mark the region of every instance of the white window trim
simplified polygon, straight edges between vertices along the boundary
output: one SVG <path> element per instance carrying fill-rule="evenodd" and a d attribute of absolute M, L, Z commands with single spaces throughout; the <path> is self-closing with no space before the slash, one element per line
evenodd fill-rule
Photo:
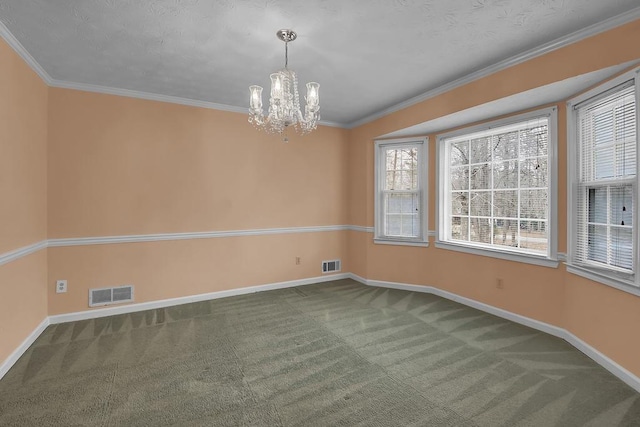
<path fill-rule="evenodd" d="M 374 243 L 379 244 L 428 247 L 428 241 L 428 157 L 429 152 L 428 141 L 428 137 L 413 137 L 411 138 L 404 138 L 381 140 L 375 140 L 374 167 L 375 171 L 374 192 Z M 382 200 L 380 196 L 383 181 L 384 183 L 381 171 L 385 169 L 383 163 L 384 158 L 380 154 L 385 147 L 392 146 L 403 146 L 418 145 L 418 191 L 420 199 L 420 235 L 416 238 L 406 238 L 391 236 L 386 236 L 382 233 L 383 227 L 383 211 L 381 206 Z"/>
<path fill-rule="evenodd" d="M 558 172 L 557 164 L 558 152 L 558 144 L 557 107 L 553 106 L 492 121 L 446 133 L 437 136 L 436 151 L 436 187 L 438 192 L 436 199 L 436 237 L 435 246 L 438 248 L 513 261 L 554 268 L 559 266 L 557 247 L 558 224 L 557 203 L 557 194 Z M 500 248 L 488 248 L 466 243 L 455 243 L 444 240 L 445 227 L 444 223 L 446 219 L 441 211 L 445 197 L 446 188 L 443 183 L 442 175 L 447 169 L 444 153 L 443 146 L 446 139 L 527 121 L 542 116 L 549 116 L 549 139 L 548 156 L 549 180 L 549 216 L 548 220 L 549 236 L 549 248 L 547 256 L 515 252 Z"/>
<path fill-rule="evenodd" d="M 634 263 L 636 270 L 631 281 L 628 277 L 622 277 L 613 270 L 602 269 L 584 264 L 573 262 L 576 251 L 574 238 L 577 234 L 577 223 L 574 219 L 577 214 L 577 188 L 579 177 L 576 159 L 578 155 L 577 142 L 577 114 L 573 107 L 583 102 L 625 83 L 630 80 L 635 80 L 636 96 L 636 111 L 638 123 L 640 125 L 640 68 L 635 68 L 590 90 L 571 99 L 567 103 L 567 209 L 567 241 L 568 251 L 566 265 L 567 272 L 580 276 L 599 283 L 604 284 L 625 292 L 640 296 L 640 278 L 637 270 L 640 263 L 638 237 L 640 230 L 636 224 L 639 218 L 638 209 L 640 205 L 640 170 L 637 170 L 634 187 L 636 192 L 636 207 L 633 214 L 633 237 L 635 256 Z M 637 151 L 640 146 L 640 138 L 637 136 Z M 640 127 L 635 131 L 640 135 Z"/>

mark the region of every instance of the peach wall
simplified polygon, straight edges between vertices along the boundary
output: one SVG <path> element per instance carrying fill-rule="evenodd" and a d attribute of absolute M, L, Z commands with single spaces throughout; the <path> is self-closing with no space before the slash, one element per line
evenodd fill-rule
<path fill-rule="evenodd" d="M 279 136 L 267 135 L 254 129 L 247 121 L 247 115 L 150 101 L 61 89 L 51 89 L 49 101 L 50 117 L 49 144 L 49 237 L 54 238 L 227 230 L 343 224 L 346 220 L 346 190 L 342 184 L 346 180 L 347 130 L 322 126 L 312 134 L 302 137 L 291 135 L 289 143 L 283 143 Z"/>
<path fill-rule="evenodd" d="M 342 270 L 348 272 L 346 231 L 235 237 L 120 244 L 49 248 L 50 281 L 60 278 L 68 279 L 69 293 L 57 295 L 51 287 L 48 296 L 50 315 L 88 310 L 88 289 L 133 284 L 135 288 L 135 302 L 139 303 L 280 282 L 321 276 L 321 261 L 339 258 L 344 260 Z M 296 266 L 296 256 L 301 258 L 300 264 Z"/>
<path fill-rule="evenodd" d="M 291 133 L 289 143 L 254 129 L 247 121 L 247 115 L 64 89 L 52 89 L 50 94 L 49 165 L 49 238 L 60 238 L 238 230 L 333 225 L 341 225 L 347 222 L 347 191 L 343 184 L 347 175 L 348 130 L 320 126 L 313 134 L 301 137 Z M 268 283 L 321 276 L 321 260 L 341 258 L 346 269 L 346 232 L 313 233 L 57 248 L 49 249 L 49 281 L 68 279 L 69 293 L 62 295 L 49 292 L 49 314 L 88 310 L 88 289 L 133 284 L 138 302 L 192 295 Z M 294 265 L 296 255 L 302 257 L 302 265 Z"/>
<path fill-rule="evenodd" d="M 48 88 L 4 41 L 0 40 L 0 255 L 46 239 L 47 211 L 46 185 L 47 101 Z M 46 292 L 46 251 L 42 251 L 0 266 L 0 365 L 33 331 L 47 317 Z"/>
<path fill-rule="evenodd" d="M 47 316 L 47 272 L 46 265 L 47 259 L 46 250 L 38 252 L 11 262 L 0 267 L 0 366 Z"/>
<path fill-rule="evenodd" d="M 40 79 L 2 39 L 0 39 L 0 154 L 0 173 L 0 254 L 14 250 L 46 239 L 47 200 L 46 196 L 47 186 L 46 180 L 47 158 L 47 87 Z"/>
<path fill-rule="evenodd" d="M 542 267 L 439 249 L 432 246 L 428 248 L 374 245 L 372 234 L 354 232 L 350 242 L 350 254 L 359 254 L 360 275 L 369 279 L 433 286 L 525 316 L 565 328 L 640 377 L 640 341 L 635 339 L 640 309 L 640 298 L 567 273 L 562 265 L 557 268 Z M 537 87 L 611 66 L 640 59 L 640 45 L 626 42 L 640 39 L 640 21 L 636 21 L 496 73 L 351 130 L 349 190 L 349 218 L 353 224 L 372 227 L 374 223 L 374 139 L 378 136 Z M 558 250 L 566 252 L 567 147 L 566 134 L 566 107 L 563 101 L 558 104 L 558 219 L 559 223 Z M 429 230 L 435 230 L 436 163 L 435 150 L 436 135 L 429 135 L 430 142 L 429 175 Z M 496 289 L 496 278 L 503 278 L 504 290 Z"/>

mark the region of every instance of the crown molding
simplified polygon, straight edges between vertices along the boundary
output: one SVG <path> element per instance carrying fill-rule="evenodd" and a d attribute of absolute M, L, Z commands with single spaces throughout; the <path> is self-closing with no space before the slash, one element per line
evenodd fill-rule
<path fill-rule="evenodd" d="M 48 85 L 51 87 L 67 89 L 132 98 L 146 100 L 161 102 L 208 109 L 237 113 L 248 115 L 248 107 L 239 107 L 206 101 L 161 94 L 125 89 L 82 83 L 78 83 L 52 79 Z M 320 125 L 331 127 L 346 128 L 345 124 L 327 121 L 318 121 Z"/>
<path fill-rule="evenodd" d="M 344 123 L 320 120 L 319 124 L 324 126 L 340 128 L 352 129 L 462 86 L 484 77 L 587 38 L 633 21 L 640 18 L 640 6 L 627 12 L 592 25 L 487 67 L 476 71 L 453 81 L 437 87 L 407 100 L 350 123 Z M 54 79 L 46 72 L 2 22 L 0 22 L 0 35 L 49 87 L 54 87 L 142 99 L 237 113 L 247 114 L 247 108 L 231 106 L 212 102 L 146 92 L 81 83 L 70 82 Z"/>
<path fill-rule="evenodd" d="M 631 22 L 640 18 L 640 6 L 632 10 L 584 28 L 565 36 L 519 54 L 482 69 L 478 70 L 460 78 L 427 91 L 419 95 L 348 124 L 347 128 L 352 129 L 429 99 L 470 83 L 474 81 L 551 52 L 598 34 Z"/>
<path fill-rule="evenodd" d="M 127 89 L 123 89 L 97 85 L 56 80 L 51 80 L 50 87 L 76 90 L 111 95 L 176 104 L 195 107 L 247 114 L 248 108 L 236 107 L 212 102 L 179 97 Z"/>
<path fill-rule="evenodd" d="M 30 67 L 47 85 L 50 85 L 53 80 L 49 74 L 40 65 L 1 21 L 0 22 L 0 35 L 7 43 Z"/>

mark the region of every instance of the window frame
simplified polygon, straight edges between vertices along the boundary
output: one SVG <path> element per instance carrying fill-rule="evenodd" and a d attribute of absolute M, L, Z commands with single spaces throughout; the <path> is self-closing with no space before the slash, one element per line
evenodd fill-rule
<path fill-rule="evenodd" d="M 640 245 L 638 241 L 640 230 L 637 225 L 639 218 L 638 210 L 640 202 L 640 156 L 638 150 L 640 146 L 640 68 L 636 67 L 581 94 L 567 101 L 567 223 L 567 242 L 568 250 L 566 266 L 568 272 L 617 289 L 640 296 L 640 275 L 638 271 L 640 267 Z M 590 100 L 605 96 L 633 79 L 635 88 L 636 114 L 636 173 L 634 178 L 623 177 L 609 181 L 613 185 L 631 183 L 634 199 L 632 226 L 633 257 L 632 261 L 633 271 L 630 275 L 615 268 L 608 268 L 599 266 L 595 263 L 581 262 L 577 260 L 578 212 L 578 201 L 580 188 L 580 169 L 578 161 L 579 149 L 578 115 L 579 111 L 576 107 Z"/>
<path fill-rule="evenodd" d="M 436 187 L 438 192 L 436 199 L 436 240 L 434 245 L 438 248 L 531 264 L 554 268 L 558 267 L 557 237 L 558 233 L 557 193 L 558 173 L 557 163 L 558 153 L 558 107 L 554 106 L 543 108 L 481 123 L 438 135 L 436 145 L 437 166 L 436 171 Z M 508 126 L 536 119 L 545 115 L 549 121 L 547 159 L 548 175 L 548 192 L 549 202 L 547 223 L 548 231 L 548 247 L 546 255 L 540 255 L 507 250 L 509 248 L 488 247 L 457 241 L 447 240 L 445 222 L 448 216 L 445 212 L 448 188 L 445 188 L 449 178 L 444 176 L 449 171 L 445 146 L 448 139 L 490 130 L 495 128 Z"/>
<path fill-rule="evenodd" d="M 428 247 L 428 199 L 427 195 L 428 187 L 428 137 L 416 137 L 375 140 L 374 163 L 374 243 L 384 244 Z M 384 234 L 384 210 L 382 204 L 384 200 L 383 194 L 386 177 L 386 167 L 385 156 L 381 154 L 389 147 L 399 148 L 416 147 L 418 152 L 417 168 L 418 172 L 417 182 L 418 186 L 417 192 L 419 199 L 418 204 L 420 208 L 419 214 L 420 234 L 416 237 L 389 236 Z"/>

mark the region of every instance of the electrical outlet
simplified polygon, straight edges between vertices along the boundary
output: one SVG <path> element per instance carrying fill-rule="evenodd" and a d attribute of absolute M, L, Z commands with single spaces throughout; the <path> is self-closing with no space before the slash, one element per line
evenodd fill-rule
<path fill-rule="evenodd" d="M 497 278 L 496 281 L 496 288 L 499 289 L 504 289 L 504 285 L 503 280 L 502 278 Z"/>
<path fill-rule="evenodd" d="M 56 293 L 66 293 L 67 291 L 67 280 L 57 280 L 56 283 Z"/>
<path fill-rule="evenodd" d="M 296 265 L 300 265 L 301 263 L 301 257 L 296 257 L 295 259 L 295 263 Z"/>

